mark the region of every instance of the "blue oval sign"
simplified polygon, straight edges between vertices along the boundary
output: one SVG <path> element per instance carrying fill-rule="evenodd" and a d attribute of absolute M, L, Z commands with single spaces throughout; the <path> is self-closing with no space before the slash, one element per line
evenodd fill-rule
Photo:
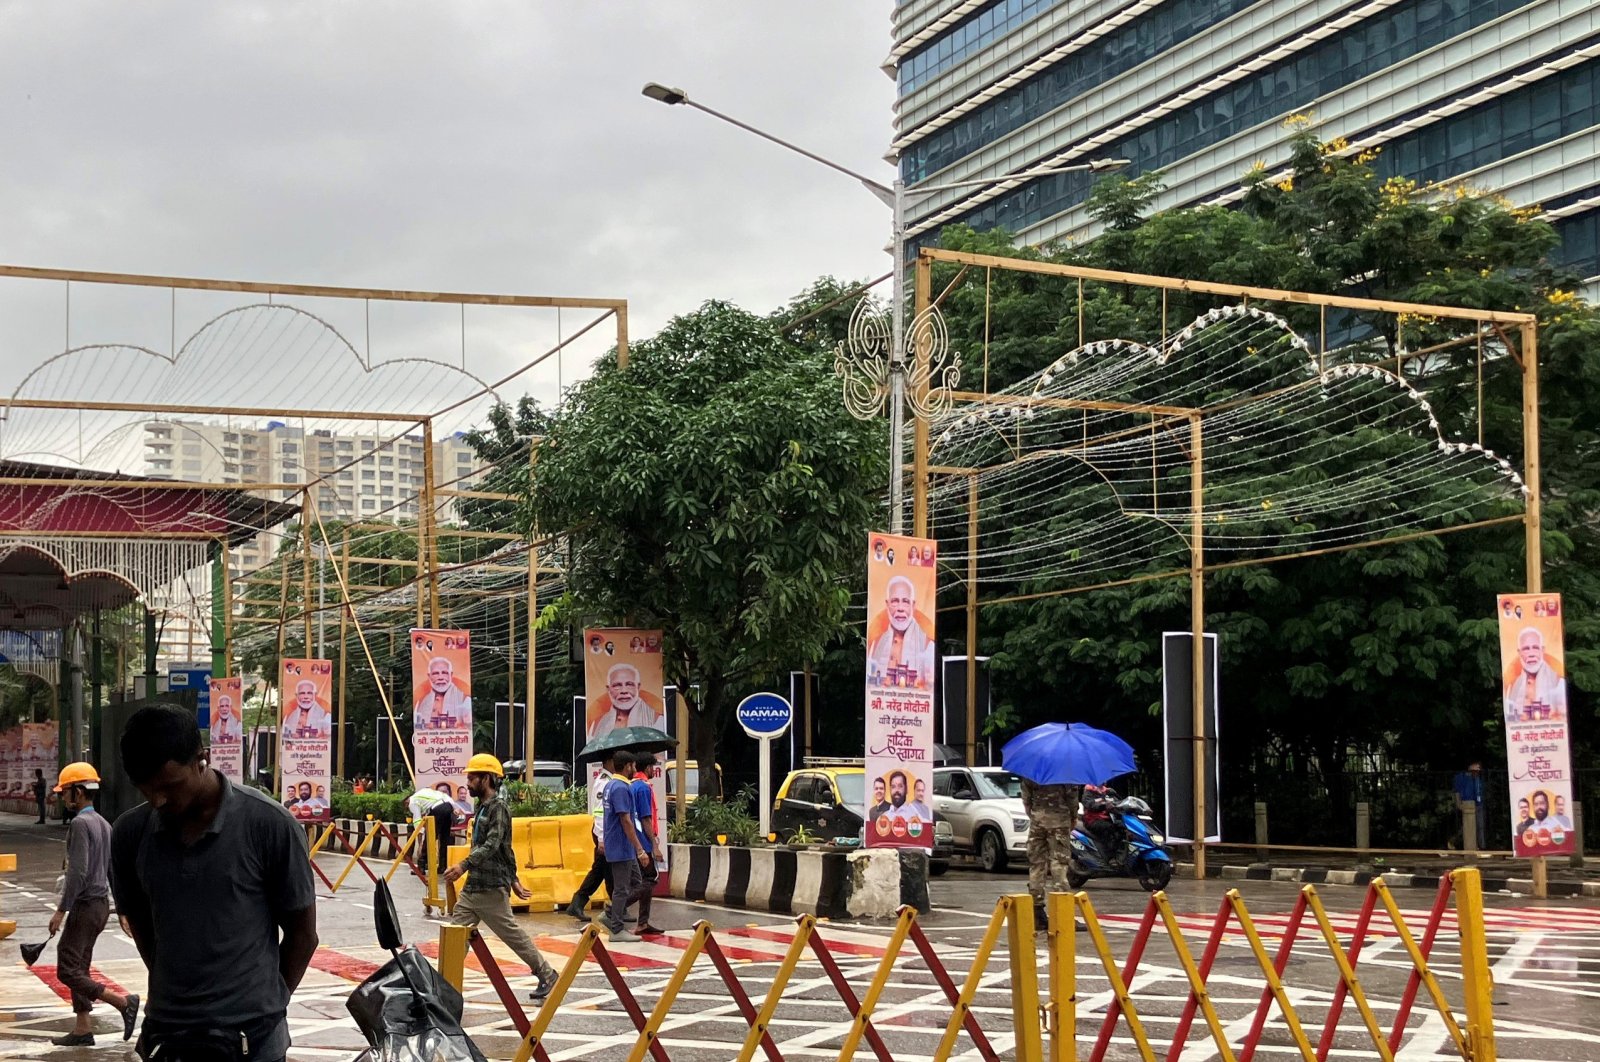
<path fill-rule="evenodd" d="M 793 717 L 793 707 L 787 699 L 775 693 L 762 692 L 746 696 L 736 708 L 736 718 L 748 735 L 755 738 L 772 738 L 782 735 L 791 724 Z"/>

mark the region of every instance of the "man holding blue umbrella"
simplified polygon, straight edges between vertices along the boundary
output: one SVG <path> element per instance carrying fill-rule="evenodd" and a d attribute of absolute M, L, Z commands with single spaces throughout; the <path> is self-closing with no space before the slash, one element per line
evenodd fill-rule
<path fill-rule="evenodd" d="M 1028 844 L 1029 890 L 1037 907 L 1042 909 L 1045 896 L 1052 891 L 1068 891 L 1067 874 L 1071 858 L 1070 840 L 1085 785 L 1101 785 L 1113 777 L 1134 771 L 1132 748 L 1115 735 L 1080 724 L 1049 723 L 1030 729 L 1010 740 L 1002 749 L 1002 765 L 1023 779 L 1021 797 L 1030 820 Z"/>

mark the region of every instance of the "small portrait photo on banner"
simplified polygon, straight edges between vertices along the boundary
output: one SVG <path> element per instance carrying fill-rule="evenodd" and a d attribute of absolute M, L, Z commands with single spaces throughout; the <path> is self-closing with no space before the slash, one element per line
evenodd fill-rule
<path fill-rule="evenodd" d="M 412 629 L 410 636 L 413 685 L 413 749 L 418 788 L 432 789 L 447 797 L 455 807 L 457 821 L 463 821 L 474 812 L 466 784 L 465 768 L 473 748 L 470 633 L 465 630 Z"/>
<path fill-rule="evenodd" d="M 647 727 L 665 731 L 666 726 L 662 661 L 662 639 L 660 630 L 600 629 L 584 631 L 585 688 L 587 705 L 583 720 L 583 744 L 622 728 Z"/>
<path fill-rule="evenodd" d="M 280 756 L 283 804 L 297 819 L 313 822 L 331 822 L 332 715 L 331 709 L 332 665 L 330 661 L 314 659 L 286 659 L 281 662 L 279 690 L 284 702 L 280 734 Z"/>
<path fill-rule="evenodd" d="M 243 776 L 242 678 L 209 678 L 210 697 L 209 714 L 209 765 L 233 782 L 242 783 Z"/>

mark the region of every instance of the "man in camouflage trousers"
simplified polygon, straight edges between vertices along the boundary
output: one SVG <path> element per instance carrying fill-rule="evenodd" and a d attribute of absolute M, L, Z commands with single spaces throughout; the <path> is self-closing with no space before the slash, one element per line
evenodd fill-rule
<path fill-rule="evenodd" d="M 1029 891 L 1037 908 L 1042 908 L 1046 893 L 1068 891 L 1067 872 L 1071 857 L 1070 836 L 1075 826 L 1083 789 L 1082 785 L 1068 784 L 1044 785 L 1023 778 L 1020 797 L 1030 820 L 1027 850 L 1029 865 Z"/>

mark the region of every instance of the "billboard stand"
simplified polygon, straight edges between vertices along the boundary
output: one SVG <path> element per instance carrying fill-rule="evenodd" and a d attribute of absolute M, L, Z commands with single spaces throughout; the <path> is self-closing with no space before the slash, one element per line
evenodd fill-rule
<path fill-rule="evenodd" d="M 936 598 L 936 546 L 934 540 L 870 532 L 866 559 L 868 603 L 866 646 L 864 824 L 864 846 L 932 850 L 935 830 L 931 803 L 934 724 L 933 689 L 938 664 L 933 617 Z"/>
<path fill-rule="evenodd" d="M 1503 671 L 1501 695 L 1505 731 L 1514 854 L 1531 860 L 1535 897 L 1548 892 L 1546 857 L 1571 854 L 1579 850 L 1571 776 L 1569 713 L 1566 685 L 1561 595 L 1537 593 L 1498 596 L 1497 609 Z"/>

